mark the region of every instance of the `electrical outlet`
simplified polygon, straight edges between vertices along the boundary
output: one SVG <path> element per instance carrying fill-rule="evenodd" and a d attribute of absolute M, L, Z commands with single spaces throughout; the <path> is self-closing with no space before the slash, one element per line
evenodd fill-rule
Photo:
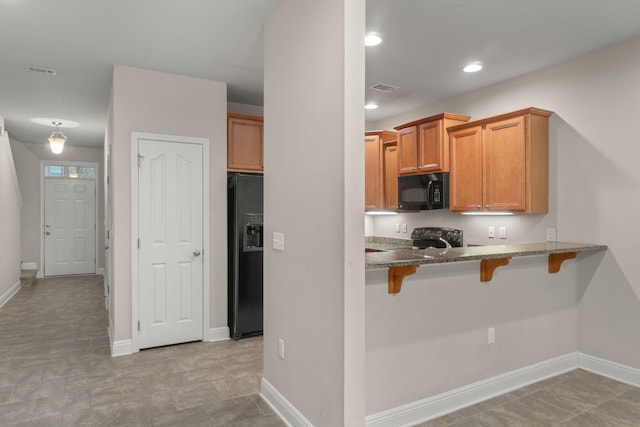
<path fill-rule="evenodd" d="M 396 223 L 395 226 L 395 232 L 398 233 L 400 232 L 400 223 Z"/>
<path fill-rule="evenodd" d="M 495 238 L 495 227 L 493 226 L 489 226 L 488 229 L 488 238 Z"/>
<path fill-rule="evenodd" d="M 556 240 L 556 229 L 554 228 L 548 228 L 547 231 L 547 236 L 546 240 L 549 242 L 555 242 Z"/>
<path fill-rule="evenodd" d="M 278 343 L 278 354 L 279 358 L 284 360 L 285 356 L 284 350 L 285 352 L 284 344 L 285 346 L 284 340 L 281 338 L 279 338 Z"/>
<path fill-rule="evenodd" d="M 499 230 L 499 235 L 500 239 L 506 239 L 507 237 L 507 228 L 505 227 L 500 227 Z"/>
<path fill-rule="evenodd" d="M 488 335 L 487 333 L 488 340 L 488 344 L 492 344 L 495 343 L 495 328 L 491 327 L 492 328 L 488 328 Z"/>
<path fill-rule="evenodd" d="M 402 224 L 402 231 L 403 233 L 407 233 L 407 224 Z"/>

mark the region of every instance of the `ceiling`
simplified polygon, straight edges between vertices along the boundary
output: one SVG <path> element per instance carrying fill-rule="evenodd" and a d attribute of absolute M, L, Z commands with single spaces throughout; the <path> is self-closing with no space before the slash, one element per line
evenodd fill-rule
<path fill-rule="evenodd" d="M 191 0 L 187 3 L 173 0 L 116 0 L 102 1 L 68 0 L 0 0 L 0 115 L 4 115 L 7 129 L 18 141 L 43 144 L 52 129 L 51 120 L 61 120 L 69 145 L 102 146 L 109 98 L 113 65 L 118 64 L 227 82 L 229 101 L 262 106 L 263 78 L 262 24 L 282 0 Z M 367 120 L 373 121 L 399 114 L 441 99 L 514 77 L 640 35 L 640 2 L 636 0 L 535 0 L 367 0 L 367 31 L 377 31 L 383 38 L 382 45 L 366 48 L 366 85 L 383 83 L 400 87 L 390 94 L 366 89 L 366 101 L 376 101 L 381 108 L 366 112 Z M 481 61 L 486 68 L 475 74 L 462 73 L 461 68 L 470 61 Z M 25 70 L 29 65 L 56 70 L 55 76 Z M 33 122 L 38 117 L 43 124 Z"/>

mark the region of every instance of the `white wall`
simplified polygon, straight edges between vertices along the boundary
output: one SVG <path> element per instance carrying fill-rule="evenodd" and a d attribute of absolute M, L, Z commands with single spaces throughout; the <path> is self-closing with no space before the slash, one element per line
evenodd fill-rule
<path fill-rule="evenodd" d="M 363 425 L 364 419 L 364 253 L 362 208 L 364 201 L 364 155 L 361 143 L 364 130 L 364 48 L 361 43 L 364 32 L 364 1 L 343 0 L 315 1 L 285 0 L 269 19 L 265 28 L 265 216 L 266 241 L 264 256 L 265 313 L 264 318 L 264 379 L 274 387 L 315 426 Z M 285 233 L 285 252 L 277 252 L 271 249 L 272 232 Z M 285 340 L 285 360 L 278 358 L 278 338 Z"/>
<path fill-rule="evenodd" d="M 42 275 L 43 271 L 43 263 L 40 257 L 42 227 L 40 214 L 41 206 L 41 170 L 41 160 L 89 162 L 98 163 L 96 186 L 98 202 L 97 220 L 98 236 L 97 268 L 104 268 L 104 234 L 103 173 L 103 148 L 77 146 L 66 144 L 62 153 L 58 154 L 52 153 L 48 143 L 37 144 L 29 143 L 23 143 L 11 138 L 12 148 L 16 162 L 16 167 L 22 193 L 23 201 L 21 232 L 22 245 L 21 258 L 23 262 L 36 262 Z"/>
<path fill-rule="evenodd" d="M 497 269 L 491 282 L 481 283 L 479 262 L 421 266 L 415 275 L 405 277 L 400 294 L 388 295 L 387 270 L 368 271 L 366 298 L 366 374 L 366 403 L 368 415 L 410 403 L 513 370 L 575 351 L 577 346 L 577 265 L 576 261 L 564 263 L 560 273 L 547 274 L 547 257 L 514 257 L 507 266 Z M 495 327 L 496 343 L 487 345 L 487 330 Z"/>
<path fill-rule="evenodd" d="M 226 173 L 226 84 L 217 82 L 115 65 L 114 69 L 112 93 L 112 103 L 109 120 L 112 132 L 107 142 L 112 145 L 112 162 L 114 194 L 113 207 L 114 212 L 113 273 L 113 339 L 118 341 L 131 339 L 131 140 L 131 132 L 139 132 L 208 138 L 210 142 L 210 235 L 211 247 L 207 249 L 212 261 L 211 276 L 211 327 L 227 327 Z"/>
<path fill-rule="evenodd" d="M 638 232 L 634 228 L 640 209 L 640 171 L 636 163 L 640 152 L 635 133 L 635 118 L 640 115 L 640 86 L 636 83 L 640 70 L 640 39 L 635 39 L 516 79 L 442 101 L 392 119 L 375 123 L 375 128 L 384 128 L 443 111 L 472 115 L 472 120 L 531 106 L 556 111 L 550 123 L 551 175 L 550 214 L 543 215 L 485 218 L 472 218 L 433 212 L 372 219 L 373 234 L 396 234 L 389 231 L 396 221 L 417 225 L 457 225 L 464 229 L 467 241 L 490 242 L 484 235 L 487 225 L 507 225 L 510 232 L 509 242 L 543 240 L 546 226 L 557 226 L 559 240 L 601 243 L 610 246 L 606 254 L 579 255 L 578 262 L 565 263 L 559 275 L 547 275 L 545 261 L 513 260 L 509 267 L 502 267 L 489 286 L 479 284 L 476 263 L 420 268 L 418 274 L 407 279 L 399 298 L 383 295 L 376 272 L 367 276 L 367 330 L 368 414 L 414 401 L 524 365 L 575 350 L 640 369 L 640 300 L 640 264 L 636 261 Z M 413 355 L 395 361 L 401 368 L 392 390 L 381 387 L 387 374 L 380 370 L 393 360 L 393 356 L 409 353 L 424 355 L 423 361 Z M 499 321 L 505 326 L 496 326 L 498 348 L 486 346 L 486 326 Z M 405 340 L 394 335 L 414 324 L 423 325 L 420 331 L 412 329 Z M 472 371 L 459 357 L 470 355 Z M 449 308 L 444 314 L 434 307 L 434 298 L 437 305 Z M 426 361 L 441 368 L 426 367 Z M 388 333 L 379 334 L 383 324 Z"/>
<path fill-rule="evenodd" d="M 0 204 L 2 208 L 2 219 L 0 223 L 0 234 L 3 243 L 0 247 L 0 306 L 13 293 L 7 294 L 20 280 L 21 244 L 20 236 L 21 220 L 21 211 L 14 181 L 9 150 L 4 140 L 4 136 L 0 134 Z M 0 128 L 4 130 L 3 120 L 0 115 Z"/>

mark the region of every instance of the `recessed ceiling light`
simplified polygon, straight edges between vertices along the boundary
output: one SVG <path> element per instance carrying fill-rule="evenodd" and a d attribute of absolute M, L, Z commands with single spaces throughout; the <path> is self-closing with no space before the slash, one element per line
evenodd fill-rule
<path fill-rule="evenodd" d="M 376 103 L 370 102 L 371 103 L 367 103 L 364 108 L 368 110 L 374 110 L 378 108 L 378 105 Z"/>
<path fill-rule="evenodd" d="M 471 73 L 476 72 L 482 70 L 483 66 L 482 64 L 478 62 L 474 62 L 464 67 L 463 70 L 464 72 Z"/>
<path fill-rule="evenodd" d="M 381 37 L 378 34 L 374 33 L 368 33 L 365 37 L 364 42 L 365 40 L 365 46 L 374 46 L 379 45 L 382 41 Z"/>

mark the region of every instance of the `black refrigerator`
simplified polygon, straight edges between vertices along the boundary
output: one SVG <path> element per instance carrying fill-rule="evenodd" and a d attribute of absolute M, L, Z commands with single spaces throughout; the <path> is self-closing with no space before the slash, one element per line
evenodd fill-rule
<path fill-rule="evenodd" d="M 228 180 L 228 322 L 231 338 L 236 339 L 262 334 L 263 329 L 263 175 L 236 173 L 228 173 Z"/>

